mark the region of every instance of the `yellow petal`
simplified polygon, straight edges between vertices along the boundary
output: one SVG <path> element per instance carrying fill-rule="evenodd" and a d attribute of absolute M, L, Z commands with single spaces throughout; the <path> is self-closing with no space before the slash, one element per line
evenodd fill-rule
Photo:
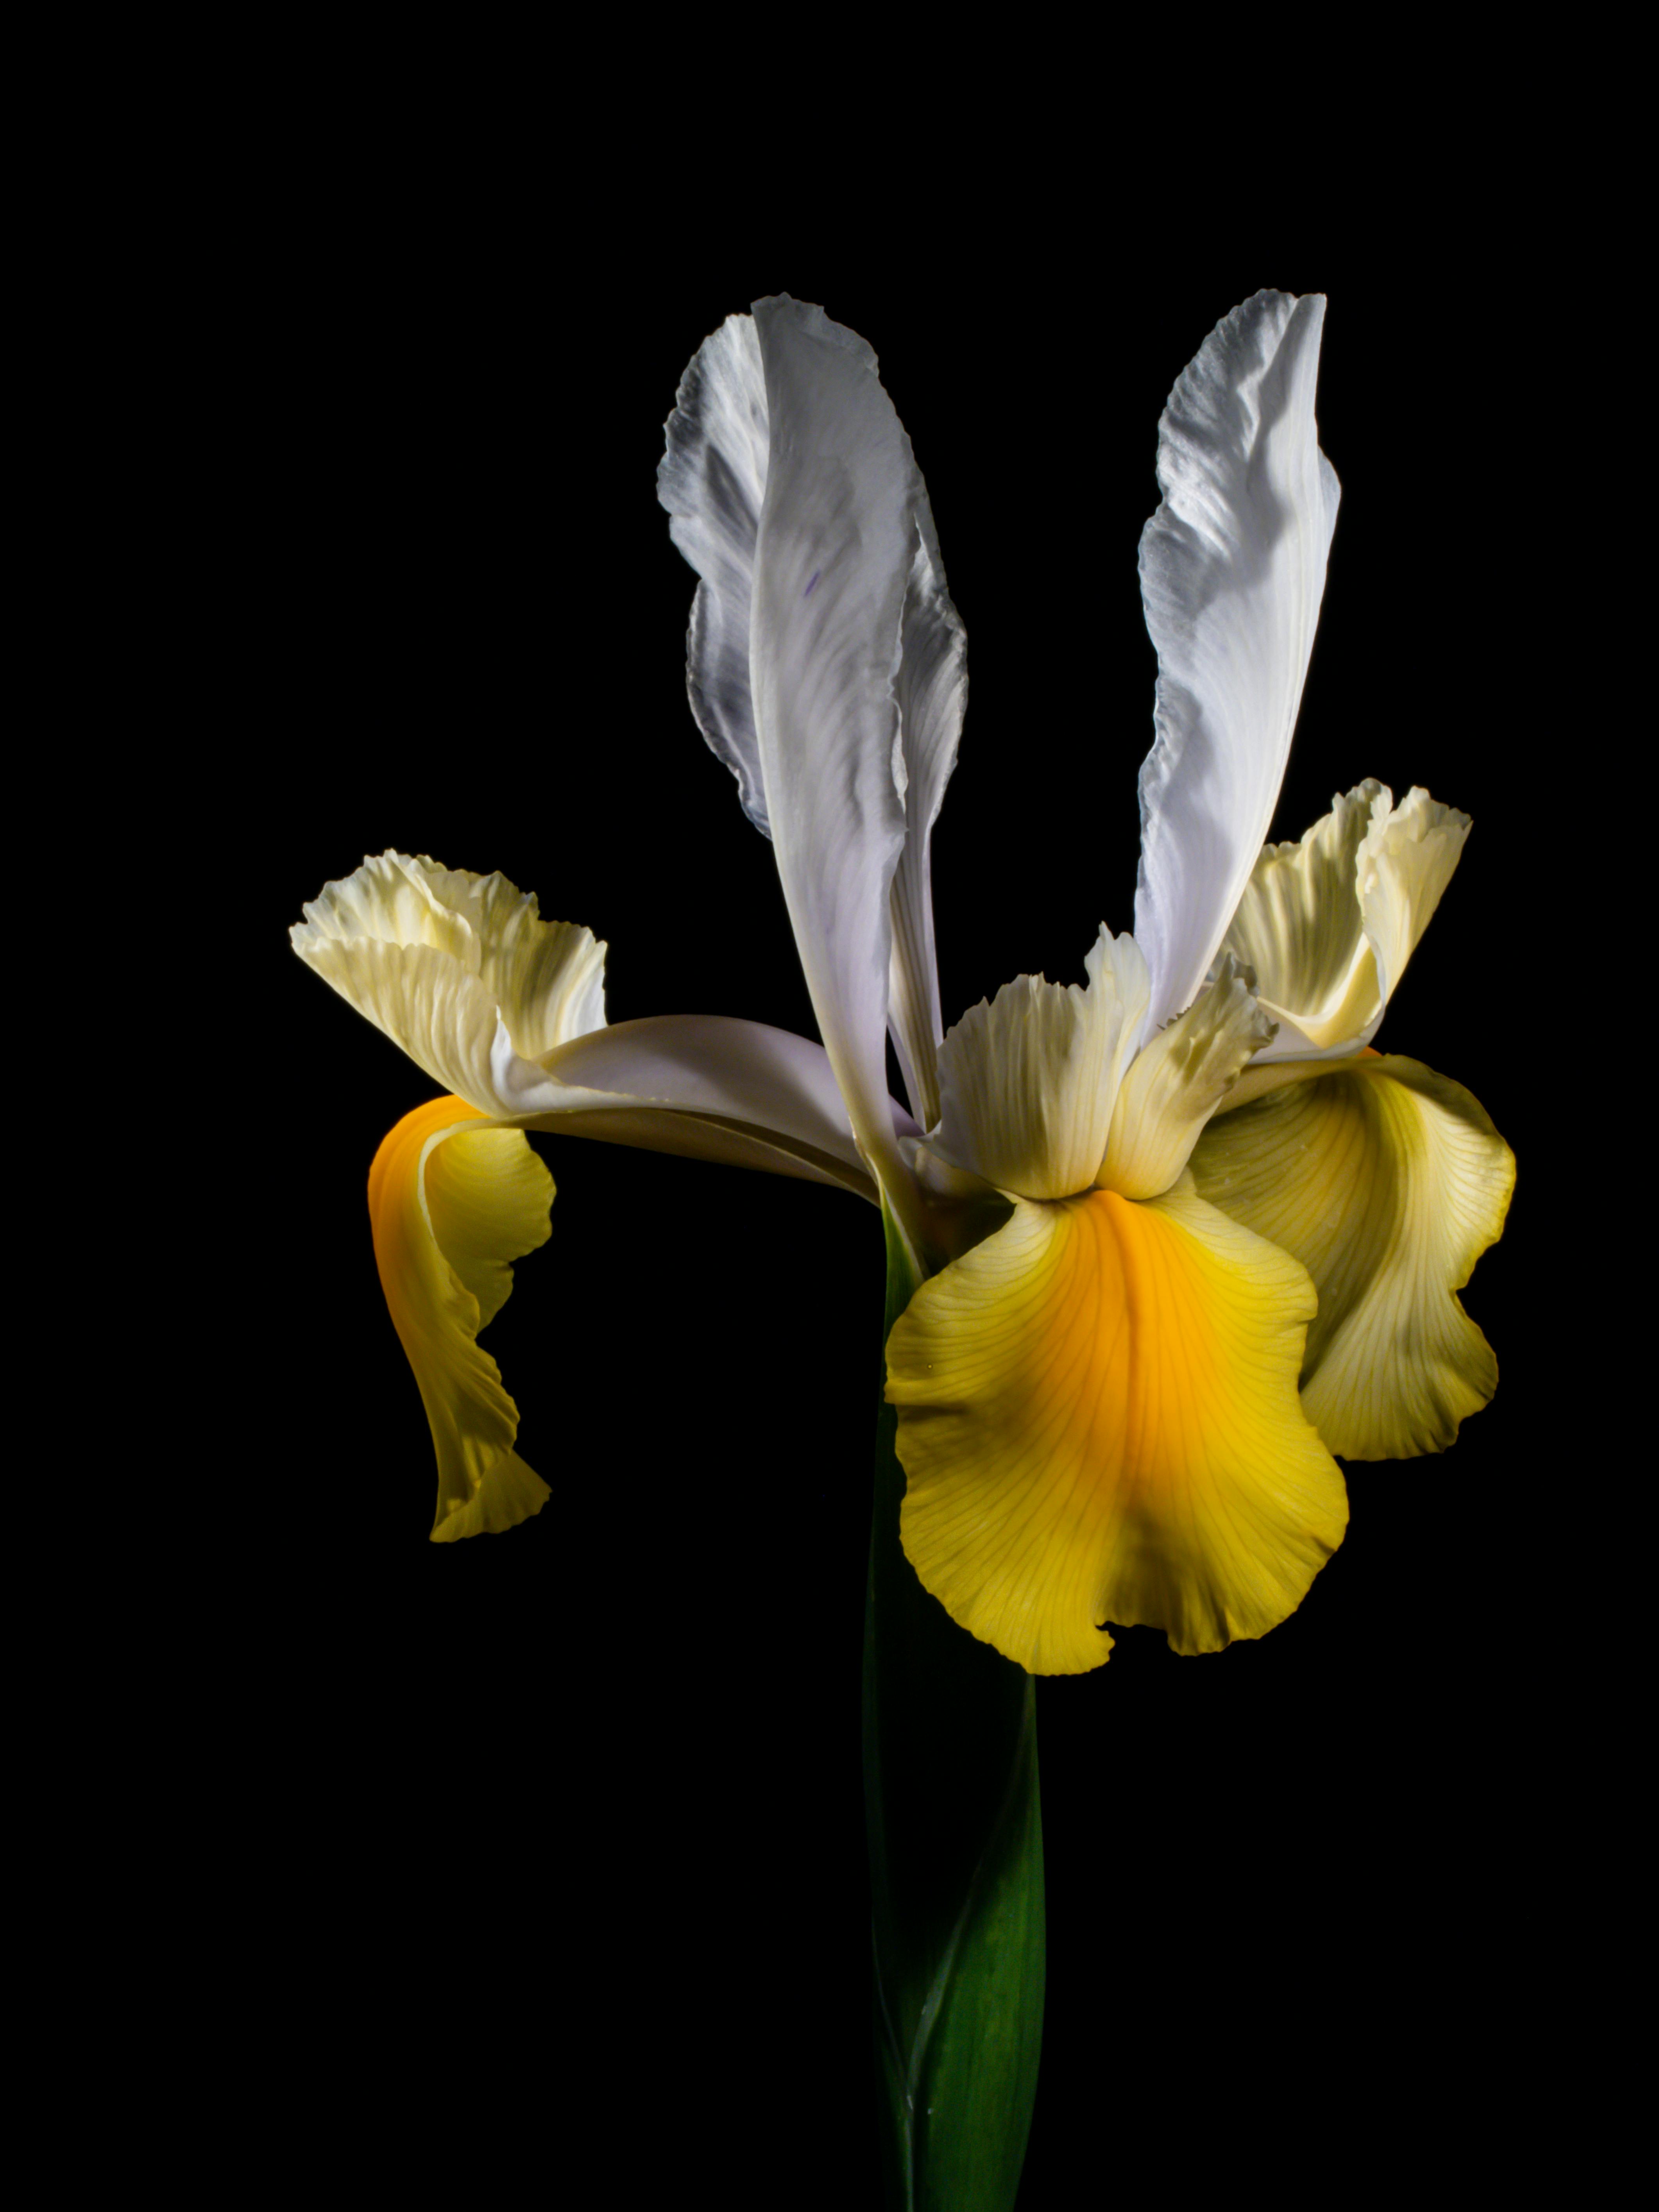
<path fill-rule="evenodd" d="M 904 1547 L 923 1583 L 961 1625 L 1034 1673 L 1073 1673 L 1100 1665 L 1111 1648 L 1104 1622 L 1159 1626 L 1179 1651 L 1201 1651 L 1262 1634 L 1293 1610 L 1340 1539 L 1347 1516 L 1343 1478 L 1297 1403 L 1297 1377 L 1314 1291 L 1298 1264 L 1188 1194 L 1137 1204 L 1103 1190 L 1051 1206 L 1018 1202 L 1003 1228 L 922 1285 L 889 1338 L 887 1397 L 898 1407 L 897 1449 L 908 1479 L 901 1525 Z"/>
<path fill-rule="evenodd" d="M 479 1332 L 499 1310 L 512 1288 L 511 1262 L 547 1241 L 553 1181 L 520 1131 L 485 1126 L 463 1100 L 445 1097 L 418 1109 L 398 1122 L 380 1146 L 370 1170 L 369 1198 L 376 1261 L 389 1310 L 421 1390 L 437 1457 L 439 1485 L 434 1541 L 506 1529 L 539 1510 L 550 1492 L 514 1449 L 520 1419 L 493 1360 L 476 1342 Z"/>
<path fill-rule="evenodd" d="M 1470 819 L 1414 787 L 1397 808 L 1387 787 L 1369 778 L 1344 797 L 1298 841 L 1265 848 L 1224 939 L 1225 947 L 1255 970 L 1261 1002 L 1281 1027 L 1265 1059 L 1350 1051 L 1369 1042 L 1381 1023 L 1383 1010 L 1456 866 Z"/>
<path fill-rule="evenodd" d="M 1118 1091 L 1105 1154 L 1094 1181 L 1130 1199 L 1149 1199 L 1170 1189 L 1180 1177 L 1200 1133 L 1252 1055 L 1272 1037 L 1273 1025 L 1259 1004 L 1237 960 L 1224 954 L 1215 978 L 1185 1012 L 1153 1036 L 1132 1062 Z"/>
<path fill-rule="evenodd" d="M 1456 1298 L 1479 1256 L 1500 1234 L 1515 1177 L 1514 1157 L 1469 1092 L 1410 1059 L 1371 1054 L 1340 1071 L 1288 1085 L 1211 1122 L 1190 1164 L 1199 1191 L 1216 1206 L 1296 1256 L 1312 1275 L 1320 1308 L 1309 1333 L 1303 1375 L 1303 1405 L 1332 1450 L 1360 1460 L 1414 1455 L 1449 1445 L 1462 1419 L 1491 1399 L 1498 1373 L 1492 1350 Z"/>
<path fill-rule="evenodd" d="M 945 1037 L 938 1054 L 941 1119 L 930 1143 L 938 1157 L 999 1188 L 1034 1199 L 1060 1198 L 1088 1188 L 1105 1152 L 1115 1096 L 1147 1005 L 1148 982 L 1145 958 L 1130 935 L 1114 938 L 1103 926 L 1085 959 L 1087 987 L 1053 985 L 1042 978 L 1023 975 L 968 1012 Z"/>

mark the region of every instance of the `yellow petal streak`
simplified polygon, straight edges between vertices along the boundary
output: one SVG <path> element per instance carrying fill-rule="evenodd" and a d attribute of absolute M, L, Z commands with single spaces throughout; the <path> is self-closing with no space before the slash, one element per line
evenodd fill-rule
<path fill-rule="evenodd" d="M 1190 1160 L 1199 1191 L 1216 1206 L 1297 1256 L 1317 1285 L 1319 1311 L 1308 1335 L 1303 1379 L 1303 1404 L 1332 1450 L 1359 1459 L 1412 1456 L 1449 1445 L 1462 1419 L 1491 1399 L 1498 1376 L 1493 1352 L 1456 1297 L 1480 1254 L 1499 1236 L 1516 1176 L 1513 1155 L 1469 1092 L 1408 1058 L 1372 1054 L 1313 1079 L 1297 1082 L 1211 1121 Z"/>
<path fill-rule="evenodd" d="M 520 1418 L 493 1359 L 477 1344 L 479 1332 L 501 1309 L 512 1287 L 511 1262 L 547 1241 L 553 1180 L 520 1130 L 491 1127 L 459 1097 L 434 1100 L 401 1120 L 380 1146 L 369 1173 L 369 1199 L 377 1266 L 391 1315 L 421 1390 L 437 1456 L 439 1486 L 434 1540 L 504 1530 L 538 1511 L 551 1493 L 514 1449 Z"/>
<path fill-rule="evenodd" d="M 921 1579 L 961 1625 L 1034 1673 L 1073 1673 L 1099 1666 L 1111 1649 L 1104 1622 L 1162 1626 L 1177 1651 L 1203 1651 L 1263 1633 L 1291 1613 L 1340 1539 L 1347 1519 L 1343 1478 L 1299 1407 L 1296 1382 L 1315 1294 L 1298 1263 L 1188 1194 L 1137 1203 L 1103 1190 L 1056 1204 L 1019 1203 L 1003 1228 L 922 1285 L 889 1339 L 887 1397 L 898 1407 L 897 1449 L 908 1479 L 901 1535 Z"/>

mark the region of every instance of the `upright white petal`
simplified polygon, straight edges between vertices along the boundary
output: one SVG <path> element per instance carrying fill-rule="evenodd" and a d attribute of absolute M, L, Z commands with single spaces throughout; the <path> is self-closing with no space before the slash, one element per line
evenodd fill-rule
<path fill-rule="evenodd" d="M 756 325 L 749 315 L 732 315 L 706 341 L 684 374 L 665 429 L 666 448 L 658 471 L 658 498 L 671 517 L 671 538 L 699 576 L 688 637 L 687 685 L 693 715 L 712 750 L 736 775 L 744 811 L 763 834 L 770 836 L 750 690 L 750 629 L 756 539 L 767 477 L 768 429 L 765 381 Z"/>
<path fill-rule="evenodd" d="M 1134 934 L 1146 951 L 1153 979 L 1146 1034 L 1150 1035 L 1195 998 L 1246 886 L 1266 836 L 1284 773 L 1314 639 L 1339 495 L 1337 478 L 1316 446 L 1314 401 L 1324 300 L 1261 292 L 1219 324 L 1175 386 L 1159 427 L 1158 477 L 1164 497 L 1141 538 L 1140 569 L 1146 625 L 1158 654 L 1154 745 L 1140 772 L 1142 846 Z"/>
<path fill-rule="evenodd" d="M 889 1024 L 913 1111 L 924 1127 L 932 1127 L 939 1115 L 937 1051 L 944 1033 L 938 981 L 931 884 L 931 835 L 957 756 L 967 692 L 965 629 L 947 592 L 929 505 L 922 495 L 916 512 L 920 533 L 904 603 L 897 690 L 905 784 L 906 838 L 890 891 L 893 937 L 890 988 Z"/>
<path fill-rule="evenodd" d="M 757 302 L 755 313 L 766 378 L 770 452 L 757 549 L 750 631 L 751 685 L 768 815 L 799 954 L 823 1039 L 859 1141 L 903 1214 L 908 1206 L 908 1172 L 897 1151 L 884 1074 L 891 927 L 888 896 L 904 836 L 904 805 L 897 776 L 898 714 L 895 696 L 903 605 L 917 535 L 915 507 L 921 489 L 907 437 L 879 381 L 872 349 L 814 308 L 783 297 Z"/>

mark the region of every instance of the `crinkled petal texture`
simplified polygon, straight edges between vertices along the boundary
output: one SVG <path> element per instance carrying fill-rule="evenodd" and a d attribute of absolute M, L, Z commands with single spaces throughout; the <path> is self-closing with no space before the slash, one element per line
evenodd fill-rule
<path fill-rule="evenodd" d="M 1272 1036 L 1273 1028 L 1235 959 L 1224 955 L 1217 976 L 1187 1011 L 1156 1034 L 1135 1057 L 1117 1093 L 1106 1153 L 1094 1181 L 1133 1200 L 1154 1197 L 1171 1188 L 1181 1176 L 1200 1133 L 1254 1054 Z"/>
<path fill-rule="evenodd" d="M 1194 1000 L 1250 877 L 1276 805 L 1311 653 L 1339 497 L 1338 480 L 1317 447 L 1314 404 L 1324 301 L 1261 292 L 1219 324 L 1175 386 L 1159 426 L 1158 470 L 1163 499 L 1142 536 L 1139 560 L 1146 623 L 1158 656 L 1154 744 L 1140 772 L 1142 852 L 1133 927 L 1152 975 L 1147 1035 Z"/>
<path fill-rule="evenodd" d="M 1099 1665 L 1111 1647 L 1103 1623 L 1157 1625 L 1183 1653 L 1261 1635 L 1294 1610 L 1346 1526 L 1342 1475 L 1300 1407 L 1296 1384 L 1315 1292 L 1300 1264 L 1194 1196 L 1177 1193 L 1143 1204 L 1097 1191 L 1056 1205 L 1018 1204 L 1004 1227 L 922 1285 L 889 1338 L 887 1397 L 898 1407 L 897 1449 L 908 1477 L 901 1536 L 921 1579 L 960 1624 L 1033 1673 L 1073 1673 Z"/>
<path fill-rule="evenodd" d="M 1128 934 L 1115 939 L 1104 927 L 1085 959 L 1087 987 L 1060 986 L 1029 975 L 1018 978 L 964 1015 L 946 1036 L 938 1058 L 942 1119 L 931 1147 L 941 1158 L 1002 1190 L 1034 1199 L 1056 1199 L 1082 1192 L 1092 1183 L 1105 1154 L 1115 1098 L 1146 1004 L 1147 971 L 1139 948 Z"/>
<path fill-rule="evenodd" d="M 1226 949 L 1255 969 L 1262 1005 L 1280 1026 L 1262 1060 L 1346 1054 L 1368 1043 L 1379 1026 L 1385 1006 L 1455 868 L 1470 825 L 1468 817 L 1415 787 L 1397 808 L 1388 788 L 1370 778 L 1344 797 L 1298 841 L 1264 848 L 1227 933 Z"/>
<path fill-rule="evenodd" d="M 1302 1377 L 1303 1406 L 1333 1451 L 1358 1460 L 1411 1456 L 1449 1446 L 1462 1419 L 1486 1403 L 1497 1386 L 1496 1358 L 1457 1298 L 1480 1255 L 1500 1234 L 1515 1180 L 1515 1159 L 1483 1109 L 1467 1091 L 1412 1060 L 1374 1054 L 1338 1072 L 1291 1084 L 1213 1120 L 1194 1149 L 1190 1166 L 1198 1190 L 1216 1207 L 1297 1257 L 1313 1279 L 1320 1303 L 1308 1334 Z"/>
<path fill-rule="evenodd" d="M 329 883 L 289 933 L 299 955 L 437 1081 L 484 1115 L 517 1111 L 516 1090 L 536 1079 L 532 1062 L 567 1041 L 604 1026 L 603 947 L 585 927 L 540 920 L 534 895 L 521 893 L 497 872 L 487 877 L 443 868 L 429 860 L 387 852 L 342 880 Z"/>
<path fill-rule="evenodd" d="M 514 1451 L 520 1418 L 493 1359 L 477 1345 L 478 1332 L 497 1314 L 512 1288 L 511 1262 L 547 1241 L 554 1182 L 520 1131 L 483 1126 L 465 1101 L 450 1097 L 430 1102 L 400 1120 L 380 1146 L 370 1171 L 369 1201 L 377 1266 L 389 1310 L 420 1389 L 436 1452 L 439 1481 L 434 1541 L 504 1530 L 539 1510 L 549 1487 Z"/>

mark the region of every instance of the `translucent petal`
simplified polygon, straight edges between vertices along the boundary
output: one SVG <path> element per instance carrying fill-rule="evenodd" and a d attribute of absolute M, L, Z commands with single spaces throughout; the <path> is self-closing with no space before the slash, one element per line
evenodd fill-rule
<path fill-rule="evenodd" d="M 1094 1181 L 1134 1200 L 1152 1198 L 1171 1188 L 1181 1176 L 1200 1132 L 1251 1057 L 1273 1035 L 1273 1026 L 1234 957 L 1224 954 L 1216 978 L 1187 1012 L 1155 1035 L 1133 1060 L 1118 1091 L 1106 1153 Z"/>
<path fill-rule="evenodd" d="M 1098 1191 L 1055 1206 L 1018 1203 L 1004 1227 L 922 1285 L 889 1339 L 887 1397 L 898 1407 L 897 1449 L 908 1479 L 901 1522 L 903 1545 L 921 1580 L 960 1624 L 1033 1673 L 1073 1673 L 1101 1664 L 1111 1647 L 1104 1622 L 1159 1626 L 1179 1651 L 1200 1651 L 1262 1634 L 1293 1610 L 1343 1534 L 1347 1512 L 1341 1474 L 1298 1406 L 1296 1382 L 1314 1291 L 1297 1262 L 1188 1194 L 1139 1204 Z"/>
<path fill-rule="evenodd" d="M 1497 1385 L 1496 1359 L 1456 1297 L 1481 1253 L 1499 1236 L 1514 1182 L 1514 1158 L 1470 1093 L 1410 1059 L 1370 1054 L 1344 1069 L 1291 1084 L 1212 1121 L 1190 1162 L 1198 1190 L 1215 1206 L 1296 1256 L 1309 1271 L 1319 1293 L 1319 1313 L 1309 1331 L 1302 1378 L 1303 1404 L 1332 1450 L 1360 1460 L 1414 1455 L 1449 1446 L 1462 1419 L 1487 1402 Z"/>
<path fill-rule="evenodd" d="M 370 1171 L 369 1200 L 377 1265 L 390 1313 L 419 1386 L 436 1451 L 439 1482 L 434 1541 L 506 1529 L 538 1510 L 550 1492 L 514 1449 L 520 1419 L 495 1364 L 476 1340 L 511 1291 L 511 1262 L 547 1241 L 553 1181 L 520 1131 L 480 1126 L 464 1100 L 447 1097 L 430 1102 L 399 1121 L 378 1151 Z"/>
<path fill-rule="evenodd" d="M 1122 1068 L 1132 1050 L 1146 1003 L 1147 975 L 1139 948 L 1128 934 L 1115 939 L 1104 927 L 1085 959 L 1086 988 L 1023 975 L 970 1010 L 946 1036 L 939 1056 L 941 1121 L 930 1146 L 935 1154 L 1001 1189 L 1034 1199 L 1058 1199 L 1088 1188 L 1103 1161 Z"/>
<path fill-rule="evenodd" d="M 520 892 L 498 874 L 484 877 L 442 868 L 429 860 L 387 852 L 343 879 L 328 884 L 289 934 L 298 954 L 437 1081 L 487 1115 L 513 1110 L 501 1089 L 504 1072 L 604 1023 L 603 945 L 578 925 L 541 921 L 534 896 Z"/>
<path fill-rule="evenodd" d="M 1370 778 L 1346 796 L 1298 842 L 1265 848 L 1225 937 L 1225 946 L 1255 969 L 1261 1002 L 1281 1026 L 1263 1060 L 1351 1054 L 1376 1033 L 1385 1005 L 1455 867 L 1469 825 L 1469 818 L 1414 787 L 1397 809 L 1387 787 Z"/>
<path fill-rule="evenodd" d="M 1224 319 L 1176 383 L 1159 426 L 1158 477 L 1164 497 L 1141 538 L 1140 571 L 1146 623 L 1158 657 L 1154 745 L 1140 772 L 1142 849 L 1134 931 L 1152 975 L 1148 1035 L 1195 998 L 1250 877 L 1276 805 L 1311 653 L 1339 496 L 1336 477 L 1316 446 L 1314 402 L 1324 301 L 1263 291 Z"/>

